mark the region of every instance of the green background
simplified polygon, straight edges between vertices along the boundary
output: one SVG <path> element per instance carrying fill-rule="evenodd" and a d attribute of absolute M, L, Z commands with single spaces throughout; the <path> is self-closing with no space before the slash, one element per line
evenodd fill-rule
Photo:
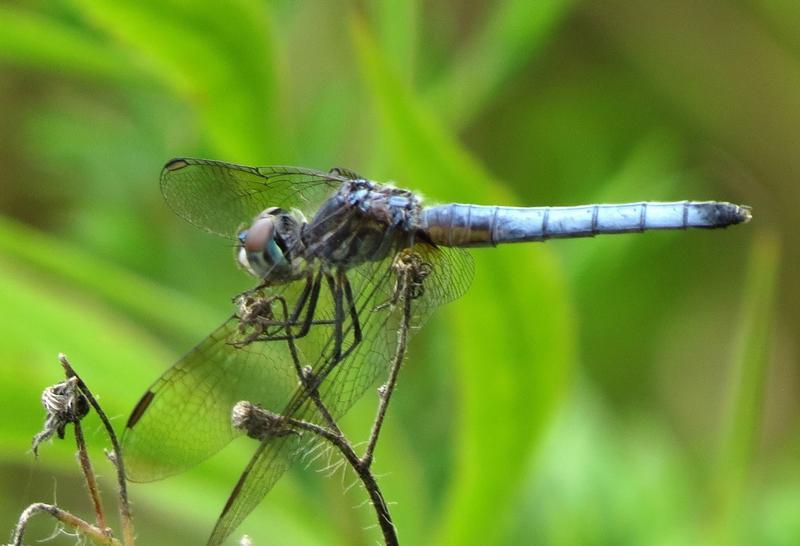
<path fill-rule="evenodd" d="M 392 507 L 402 544 L 800 544 L 800 376 L 797 358 L 800 137 L 800 4 L 792 0 L 723 0 L 425 2 L 396 0 L 370 3 L 141 0 L 4 1 L 0 6 L 0 456 L 0 534 L 31 501 L 53 502 L 91 519 L 70 441 L 44 446 L 38 462 L 29 454 L 30 440 L 44 419 L 38 400 L 42 388 L 61 379 L 56 353 L 66 352 L 121 431 L 132 405 L 163 369 L 228 315 L 231 297 L 252 283 L 233 263 L 230 243 L 195 230 L 168 211 L 158 191 L 158 172 L 167 159 L 181 154 L 249 164 L 293 164 L 322 169 L 339 166 L 420 191 L 429 202 L 548 205 L 668 199 L 722 199 L 754 206 L 754 222 L 724 231 L 650 233 L 474 251 L 478 272 L 468 295 L 442 309 L 414 340 L 376 457 L 376 472 Z M 374 544 L 380 537 L 363 493 L 350 475 L 326 477 L 324 460 L 288 473 L 236 534 L 249 533 L 257 545 Z M 140 544 L 202 544 L 253 446 L 244 440 L 185 475 L 131 488 Z M 93 416 L 85 423 L 111 512 L 113 471 L 102 455 L 107 442 Z M 343 422 L 353 441 L 366 440 L 376 398 L 367 394 Z M 55 525 L 42 517 L 31 527 L 29 542 L 48 535 Z"/>

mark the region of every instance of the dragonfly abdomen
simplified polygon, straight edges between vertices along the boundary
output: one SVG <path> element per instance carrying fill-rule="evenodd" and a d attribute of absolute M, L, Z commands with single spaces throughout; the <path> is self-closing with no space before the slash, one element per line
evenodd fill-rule
<path fill-rule="evenodd" d="M 591 237 L 600 234 L 638 232 L 649 230 L 700 228 L 718 228 L 750 221 L 750 208 L 725 202 L 712 202 L 681 201 L 677 202 L 648 202 L 557 207 L 513 207 L 454 204 L 426 207 L 423 211 L 424 229 L 432 241 L 440 245 L 461 247 L 492 246 L 502 243 L 541 241 L 553 238 Z"/>

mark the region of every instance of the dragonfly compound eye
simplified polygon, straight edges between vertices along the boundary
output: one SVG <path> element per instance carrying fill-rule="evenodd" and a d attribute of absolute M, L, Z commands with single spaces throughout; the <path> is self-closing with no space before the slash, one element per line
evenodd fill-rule
<path fill-rule="evenodd" d="M 241 245 L 238 260 L 248 271 L 256 276 L 264 278 L 277 267 L 283 267 L 287 265 L 287 261 L 283 251 L 277 240 L 278 236 L 275 225 L 274 218 L 270 216 L 263 216 L 256 219 L 248 230 L 241 232 L 239 236 Z"/>

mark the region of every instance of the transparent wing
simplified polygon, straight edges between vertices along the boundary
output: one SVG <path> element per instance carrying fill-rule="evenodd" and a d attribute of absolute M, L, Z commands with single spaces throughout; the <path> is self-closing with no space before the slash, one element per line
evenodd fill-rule
<path fill-rule="evenodd" d="M 150 387 L 132 413 L 125 430 L 123 444 L 128 478 L 137 482 L 157 480 L 190 468 L 218 451 L 240 433 L 231 426 L 231 408 L 239 400 L 249 400 L 268 408 L 282 408 L 290 399 L 299 384 L 286 343 L 255 343 L 239 348 L 231 344 L 241 339 L 239 317 L 233 316 L 171 367 Z M 296 300 L 305 283 L 299 282 L 279 287 L 269 294 L 283 296 L 289 301 Z M 330 315 L 330 305 L 323 302 L 320 306 L 320 316 Z"/>
<path fill-rule="evenodd" d="M 346 359 L 337 364 L 323 382 L 319 390 L 324 403 L 335 418 L 345 413 L 360 396 L 379 379 L 385 379 L 396 348 L 398 327 L 401 323 L 401 309 L 397 306 L 381 305 L 391 300 L 394 290 L 395 277 L 391 266 L 391 260 L 362 265 L 347 274 L 353 289 L 363 335 L 362 341 Z M 286 469 L 294 462 L 313 449 L 321 440 L 307 433 L 269 437 L 262 442 L 232 492 L 216 525 L 208 544 L 216 545 L 221 543 L 259 503 Z M 412 303 L 413 314 L 411 334 L 425 322 L 436 307 L 461 296 L 470 284 L 474 271 L 471 257 L 461 249 L 439 248 L 421 242 L 413 247 L 433 269 L 424 282 L 424 293 Z M 283 413 L 298 419 L 325 424 L 314 405 L 300 389 Z M 324 367 L 329 346 L 325 345 L 320 353 L 305 355 L 313 357 L 301 363 L 311 365 L 317 373 Z M 346 343 L 352 341 L 352 324 L 347 328 Z"/>
<path fill-rule="evenodd" d="M 336 172 L 326 173 L 310 169 L 283 166 L 251 167 L 211 160 L 187 158 L 176 158 L 166 163 L 161 174 L 161 188 L 163 196 L 174 212 L 189 222 L 207 231 L 228 238 L 235 238 L 239 227 L 268 207 L 277 206 L 287 209 L 297 208 L 305 212 L 313 210 L 322 200 L 348 178 Z"/>

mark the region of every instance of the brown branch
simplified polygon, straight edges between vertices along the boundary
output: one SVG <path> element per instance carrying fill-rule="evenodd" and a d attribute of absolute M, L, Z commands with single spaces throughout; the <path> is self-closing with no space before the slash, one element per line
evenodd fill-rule
<path fill-rule="evenodd" d="M 364 454 L 360 460 L 364 466 L 369 467 L 373 461 L 374 452 L 384 421 L 390 399 L 395 389 L 401 366 L 404 358 L 407 345 L 411 319 L 411 292 L 408 280 L 408 273 L 405 273 L 402 301 L 403 305 L 403 313 L 401 325 L 398 330 L 396 351 L 391 365 L 388 382 L 379 389 L 379 400 L 378 411 L 371 431 L 369 440 Z"/>
<path fill-rule="evenodd" d="M 96 479 L 87 450 L 82 428 L 78 420 L 74 424 L 75 437 L 78 451 L 78 457 L 81 468 L 83 472 L 87 487 L 93 506 L 96 515 L 97 525 L 100 529 L 108 530 L 105 516 Z"/>
<path fill-rule="evenodd" d="M 248 401 L 237 402 L 232 411 L 233 426 L 244 431 L 252 438 L 263 441 L 272 436 L 281 436 L 306 431 L 323 438 L 337 449 L 353 469 L 364 486 L 376 513 L 386 546 L 399 546 L 397 532 L 384 497 L 371 470 L 376 445 L 380 435 L 392 394 L 395 389 L 407 346 L 412 317 L 411 302 L 422 295 L 424 278 L 430 273 L 430 265 L 423 262 L 417 254 L 407 253 L 398 258 L 395 264 L 397 279 L 395 293 L 386 306 L 402 305 L 402 316 L 397 335 L 397 346 L 390 366 L 388 381 L 379 389 L 380 399 L 377 412 L 364 455 L 360 458 L 343 433 L 320 396 L 319 389 L 320 379 L 314 377 L 311 369 L 302 366 L 291 329 L 291 324 L 288 319 L 283 325 L 288 345 L 298 378 L 321 415 L 325 426 L 315 423 L 278 414 L 262 408 Z M 275 298 L 283 308 L 284 316 L 288 317 L 288 306 L 282 298 Z M 337 303 L 337 317 L 342 315 L 341 303 Z"/>
<path fill-rule="evenodd" d="M 397 546 L 399 542 L 394 524 L 387 503 L 371 470 L 375 447 L 377 443 L 391 396 L 395 388 L 406 349 L 411 320 L 411 303 L 424 278 L 414 268 L 419 265 L 413 259 L 408 265 L 398 260 L 397 269 L 398 278 L 395 302 L 402 301 L 403 311 L 395 354 L 390 367 L 389 380 L 379 389 L 380 397 L 378 410 L 364 455 L 359 457 L 338 426 L 322 400 L 316 387 L 310 390 L 309 395 L 327 422 L 330 430 L 315 424 L 290 418 L 285 420 L 289 425 L 310 431 L 324 438 L 337 448 L 354 470 L 365 487 L 376 513 L 386 546 Z M 309 385 L 307 374 L 303 374 L 300 378 L 304 385 Z M 290 340 L 290 349 L 295 356 L 293 344 Z"/>
<path fill-rule="evenodd" d="M 131 511 L 127 491 L 126 479 L 121 447 L 113 428 L 105 413 L 90 390 L 70 364 L 66 356 L 62 352 L 58 357 L 69 379 L 74 377 L 81 392 L 98 415 L 105 428 L 113 447 L 113 462 L 117 472 L 117 478 L 119 493 L 119 508 L 122 525 L 122 537 L 124 546 L 134 546 L 135 538 Z"/>
<path fill-rule="evenodd" d="M 368 464 L 364 464 L 339 428 L 335 430 L 307 421 L 282 416 L 246 401 L 240 401 L 234 407 L 232 414 L 233 427 L 246 431 L 248 436 L 262 441 L 271 436 L 279 436 L 298 433 L 298 430 L 310 432 L 324 439 L 337 448 L 356 473 L 364 485 L 375 508 L 386 546 L 398 546 L 398 540 L 388 507 Z M 319 406 L 324 406 L 316 391 L 311 395 Z"/>
<path fill-rule="evenodd" d="M 68 512 L 61 509 L 56 506 L 43 503 L 34 503 L 24 510 L 21 515 L 12 535 L 12 540 L 11 544 L 14 546 L 23 546 L 23 536 L 28 523 L 32 517 L 38 513 L 44 512 L 49 514 L 64 525 L 78 532 L 100 546 L 123 546 L 119 541 L 109 535 L 107 529 L 102 529 L 96 526 L 90 524 Z"/>

